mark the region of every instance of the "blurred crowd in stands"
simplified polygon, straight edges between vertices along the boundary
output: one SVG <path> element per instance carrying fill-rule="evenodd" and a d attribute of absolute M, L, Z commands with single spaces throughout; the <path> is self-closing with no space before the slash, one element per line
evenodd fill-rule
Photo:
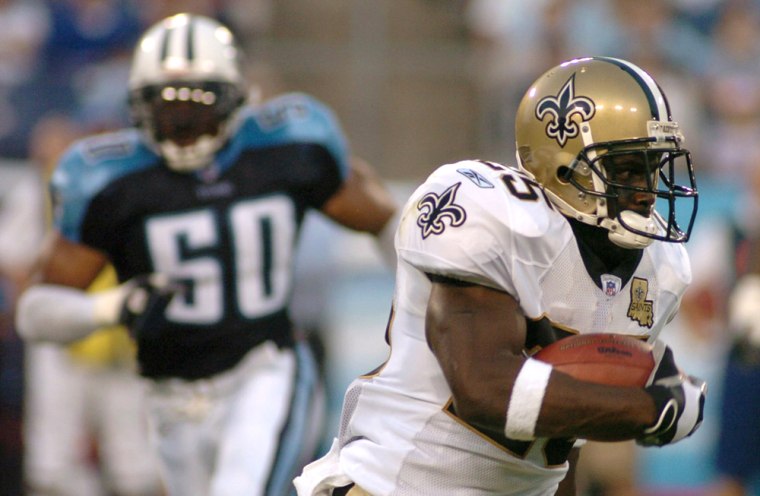
<path fill-rule="evenodd" d="M 186 10 L 210 15 L 221 19 L 239 30 L 244 40 L 251 40 L 268 14 L 256 4 L 267 5 L 263 2 L 245 2 L 237 0 L 59 0 L 0 0 L 0 128 L 0 156 L 7 158 L 26 158 L 32 153 L 30 140 L 39 121 L 54 114 L 68 116 L 86 132 L 126 124 L 128 115 L 125 108 L 125 91 L 131 53 L 135 42 L 143 29 L 167 15 Z"/>
<path fill-rule="evenodd" d="M 462 15 L 461 43 L 472 48 L 471 77 L 480 99 L 479 120 L 474 123 L 480 143 L 467 159 L 477 157 L 510 163 L 514 154 L 512 117 L 526 86 L 542 70 L 564 60 L 587 54 L 623 57 L 650 71 L 664 89 L 687 137 L 687 146 L 694 155 L 701 195 L 697 234 L 689 247 L 693 257 L 695 281 L 686 298 L 676 335 L 671 337 L 712 385 L 709 412 L 717 416 L 721 362 L 729 339 L 725 331 L 725 298 L 733 280 L 731 235 L 726 226 L 737 224 L 750 232 L 760 231 L 760 126 L 760 0 L 403 0 L 428 2 L 434 8 L 458 8 Z M 172 13 L 188 11 L 210 15 L 226 22 L 247 45 L 266 35 L 277 1 L 261 0 L 0 0 L 0 160 L 36 164 L 40 180 L 65 146 L 76 137 L 129 124 L 125 86 L 133 44 L 145 27 Z M 14 298 L 43 234 L 26 232 L 31 239 L 20 245 L 18 235 L 4 236 L 3 229 L 16 233 L 35 228 L 30 224 L 8 227 L 20 217 L 0 214 L 0 495 L 22 494 L 23 351 L 12 327 Z M 689 465 L 681 470 L 675 451 L 640 452 L 628 447 L 603 453 L 588 465 L 589 494 L 708 495 L 719 476 L 710 462 L 718 428 L 710 418 L 693 443 L 684 443 L 682 454 Z M 11 184 L 0 185 L 2 211 L 8 209 Z M 44 231 L 44 214 L 37 213 L 39 231 Z"/>

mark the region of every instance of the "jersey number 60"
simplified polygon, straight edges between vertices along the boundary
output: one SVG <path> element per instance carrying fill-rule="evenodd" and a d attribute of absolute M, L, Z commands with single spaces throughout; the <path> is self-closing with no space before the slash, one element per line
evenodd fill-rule
<path fill-rule="evenodd" d="M 253 319 L 273 313 L 285 306 L 291 287 L 291 262 L 296 232 L 294 205 L 288 197 L 281 195 L 245 200 L 231 205 L 221 213 L 217 210 L 208 208 L 153 217 L 146 224 L 147 243 L 155 270 L 179 278 L 192 281 L 192 293 L 184 298 L 175 298 L 167 309 L 166 318 L 176 322 L 211 324 L 221 321 L 225 317 L 226 298 L 233 298 L 236 309 L 243 317 Z"/>

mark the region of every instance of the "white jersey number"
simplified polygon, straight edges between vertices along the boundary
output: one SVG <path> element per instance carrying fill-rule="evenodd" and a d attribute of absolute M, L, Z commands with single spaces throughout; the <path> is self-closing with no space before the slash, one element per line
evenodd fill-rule
<path fill-rule="evenodd" d="M 151 218 L 146 225 L 147 244 L 155 270 L 178 278 L 192 281 L 192 292 L 184 298 L 174 298 L 167 309 L 166 318 L 175 322 L 213 324 L 224 318 L 225 304 L 225 287 L 229 288 L 227 294 L 233 294 L 237 311 L 246 318 L 253 319 L 278 311 L 285 305 L 291 288 L 291 260 L 296 232 L 294 205 L 286 196 L 273 196 L 262 199 L 247 200 L 231 205 L 222 219 L 213 209 L 203 209 Z M 231 257 L 221 256 L 219 248 L 230 247 Z"/>

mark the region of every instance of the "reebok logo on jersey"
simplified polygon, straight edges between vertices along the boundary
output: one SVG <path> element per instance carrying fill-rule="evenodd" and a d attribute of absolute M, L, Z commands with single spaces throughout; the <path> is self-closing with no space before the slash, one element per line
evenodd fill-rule
<path fill-rule="evenodd" d="M 535 115 L 541 122 L 548 114 L 549 120 L 546 126 L 546 134 L 557 141 L 560 147 L 564 147 L 568 140 L 579 135 L 579 123 L 573 119 L 576 115 L 583 123 L 588 121 L 595 115 L 595 103 L 589 98 L 575 95 L 575 73 L 565 83 L 557 96 L 547 96 L 541 99 L 536 106 Z"/>
<path fill-rule="evenodd" d="M 422 230 L 422 238 L 424 239 L 433 234 L 440 235 L 444 231 L 446 226 L 444 221 L 448 220 L 450 226 L 455 227 L 462 225 L 466 219 L 466 212 L 462 207 L 454 203 L 457 190 L 461 185 L 461 181 L 446 189 L 441 195 L 432 192 L 427 194 L 420 199 L 417 205 L 418 209 L 421 213 L 417 220 L 417 224 Z"/>
<path fill-rule="evenodd" d="M 494 185 L 483 176 L 479 173 L 471 169 L 460 168 L 456 171 L 469 179 L 480 188 L 494 188 Z"/>
<path fill-rule="evenodd" d="M 651 328 L 653 324 L 653 301 L 646 299 L 648 292 L 648 280 L 640 278 L 633 278 L 630 291 L 631 301 L 627 314 L 627 316 L 641 325 L 646 327 Z"/>

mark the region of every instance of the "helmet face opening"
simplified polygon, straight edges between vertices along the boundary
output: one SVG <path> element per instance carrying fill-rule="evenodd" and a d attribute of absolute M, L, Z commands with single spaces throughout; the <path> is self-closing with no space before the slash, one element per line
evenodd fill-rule
<path fill-rule="evenodd" d="M 154 116 L 155 126 L 154 135 L 157 142 L 171 141 L 180 146 L 187 146 L 192 144 L 204 135 L 213 137 L 219 134 L 221 121 L 217 117 L 213 109 L 203 104 L 192 102 L 158 102 L 151 106 Z"/>
<path fill-rule="evenodd" d="M 162 85 L 148 86 L 132 92 L 129 102 L 133 109 L 136 124 L 148 132 L 156 143 L 170 141 L 180 147 L 191 145 L 203 136 L 215 137 L 220 135 L 224 124 L 243 101 L 243 96 L 236 86 L 226 83 L 204 82 L 205 83 L 175 81 Z"/>
<path fill-rule="evenodd" d="M 671 144 L 659 142 L 652 137 L 613 143 L 600 143 L 584 148 L 572 167 L 564 168 L 564 180 L 571 184 L 583 194 L 602 199 L 603 204 L 606 208 L 606 217 L 615 219 L 626 229 L 636 234 L 667 242 L 684 242 L 688 240 L 696 216 L 698 196 L 691 157 L 688 151 L 679 147 L 675 138 L 666 140 Z M 654 216 L 660 224 L 661 231 L 654 233 L 638 228 L 625 220 L 620 214 L 625 211 L 630 211 L 647 218 Z M 588 181 L 589 172 L 594 179 Z M 676 200 L 681 201 L 676 209 Z"/>

